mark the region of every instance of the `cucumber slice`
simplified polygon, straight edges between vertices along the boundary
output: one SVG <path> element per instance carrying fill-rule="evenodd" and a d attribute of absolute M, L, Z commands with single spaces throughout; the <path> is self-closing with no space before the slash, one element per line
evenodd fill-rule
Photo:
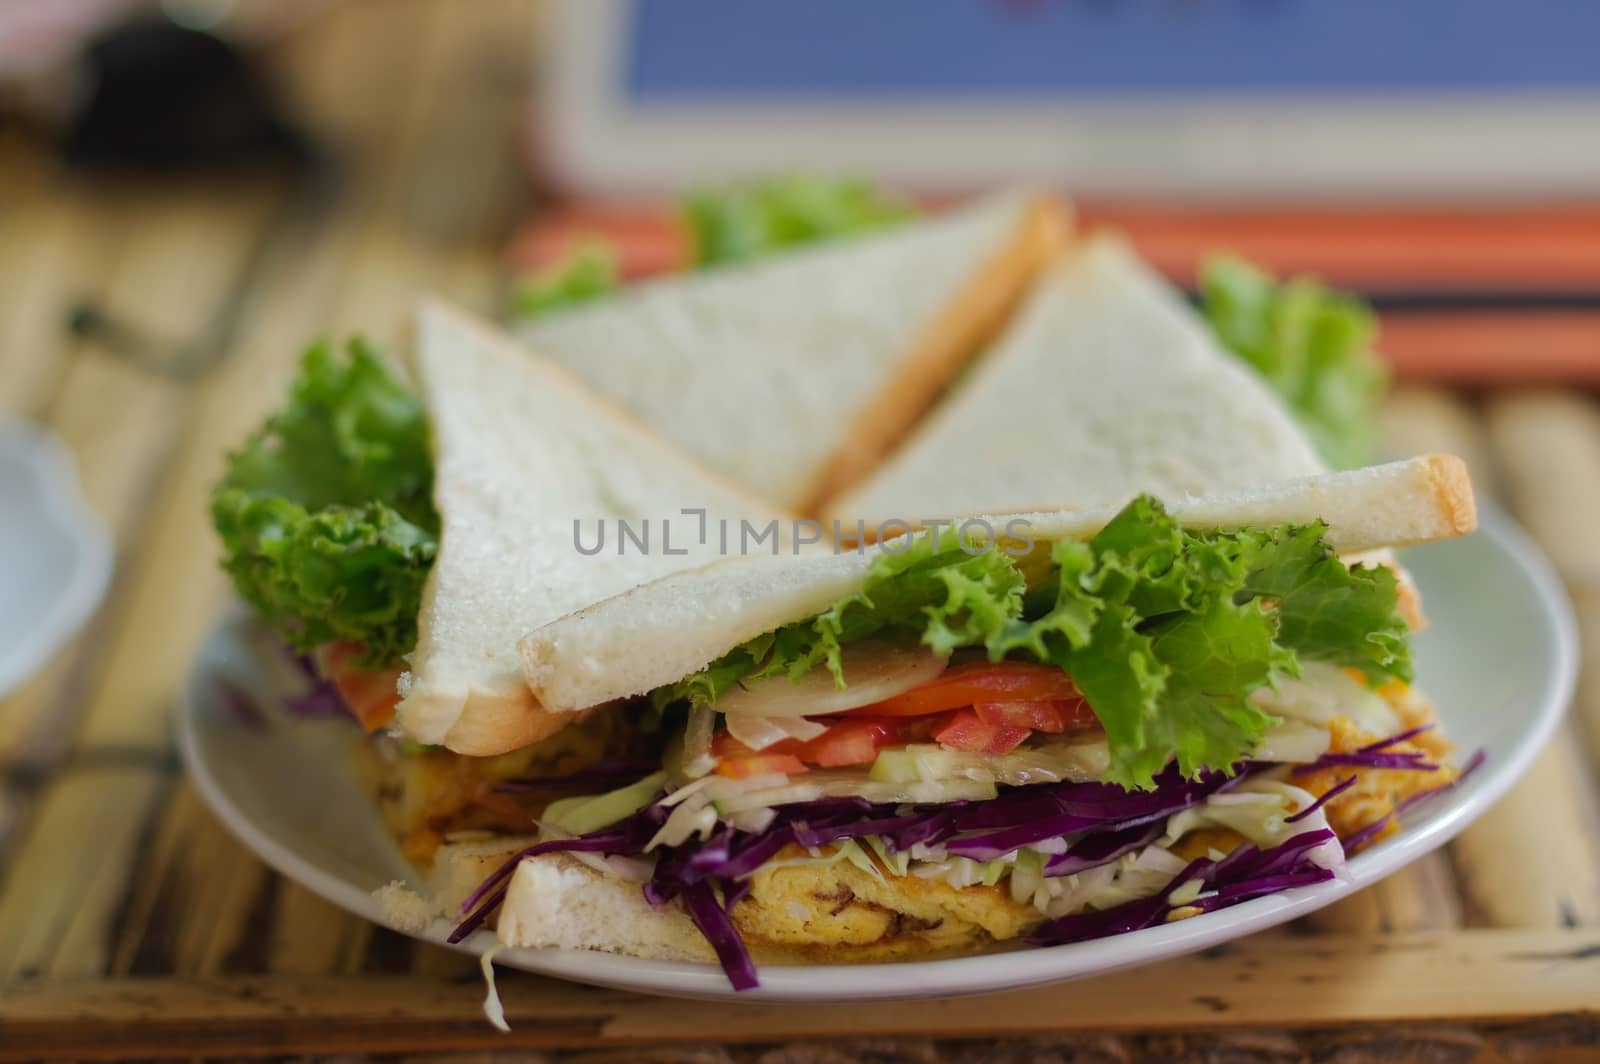
<path fill-rule="evenodd" d="M 664 788 L 666 772 L 657 772 L 625 787 L 599 795 L 565 798 L 552 803 L 547 807 L 541 820 L 552 827 L 572 836 L 578 836 L 602 829 L 623 820 L 648 804 Z"/>

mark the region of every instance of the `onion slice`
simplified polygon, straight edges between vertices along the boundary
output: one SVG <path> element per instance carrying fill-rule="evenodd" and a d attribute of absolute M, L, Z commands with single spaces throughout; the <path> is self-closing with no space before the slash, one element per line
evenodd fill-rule
<path fill-rule="evenodd" d="M 747 714 L 739 714 L 727 718 L 727 731 L 737 740 L 754 751 L 761 751 L 788 739 L 807 742 L 818 737 L 828 730 L 826 725 L 799 717 L 764 717 Z"/>
<path fill-rule="evenodd" d="M 840 713 L 888 699 L 934 680 L 944 669 L 948 658 L 921 646 L 868 641 L 844 647 L 841 660 L 845 686 L 838 687 L 830 670 L 818 666 L 794 682 L 784 675 L 746 683 L 727 692 L 716 703 L 715 709 L 730 717 L 738 716 L 794 718 Z"/>
<path fill-rule="evenodd" d="M 711 749 L 715 724 L 714 712 L 708 707 L 696 705 L 690 710 L 684 735 L 682 770 L 691 779 L 707 776 L 715 767 L 716 761 Z"/>

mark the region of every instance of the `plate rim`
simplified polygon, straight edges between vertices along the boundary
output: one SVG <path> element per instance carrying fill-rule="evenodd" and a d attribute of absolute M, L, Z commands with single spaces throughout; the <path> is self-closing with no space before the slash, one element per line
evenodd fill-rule
<path fill-rule="evenodd" d="M 1421 823 L 1351 859 L 1345 877 L 1252 900 L 1214 913 L 1113 937 L 1060 946 L 991 951 L 975 955 L 884 963 L 836 965 L 763 965 L 761 987 L 734 992 L 716 964 L 647 959 L 596 951 L 498 948 L 494 960 L 501 965 L 586 984 L 671 997 L 749 1001 L 827 1002 L 906 999 L 991 993 L 1103 974 L 1190 953 L 1287 922 L 1372 884 L 1453 839 L 1520 780 L 1551 739 L 1572 700 L 1576 685 L 1578 635 L 1572 605 L 1551 563 L 1516 522 L 1493 506 L 1480 505 L 1478 534 L 1490 542 L 1530 585 L 1551 629 L 1553 668 L 1536 700 L 1538 712 L 1516 744 L 1489 763 L 1457 802 Z M 178 744 L 186 769 L 206 803 L 232 833 L 277 872 L 352 914 L 389 928 L 370 892 L 299 857 L 259 828 L 234 805 L 200 753 L 196 726 L 199 700 L 192 670 L 179 702 L 176 724 Z M 478 931 L 459 944 L 445 943 L 450 924 L 439 919 L 413 938 L 478 956 L 499 944 L 492 931 Z M 223 624 L 207 638 L 219 638 Z"/>
<path fill-rule="evenodd" d="M 65 586 L 23 636 L 0 660 L 0 698 L 16 691 L 44 666 L 92 616 L 109 586 L 115 553 L 107 526 L 84 498 L 76 463 L 66 445 L 53 433 L 23 421 L 0 419 L 0 447 L 16 455 L 42 501 L 40 526 L 65 538 L 73 545 L 74 565 Z"/>

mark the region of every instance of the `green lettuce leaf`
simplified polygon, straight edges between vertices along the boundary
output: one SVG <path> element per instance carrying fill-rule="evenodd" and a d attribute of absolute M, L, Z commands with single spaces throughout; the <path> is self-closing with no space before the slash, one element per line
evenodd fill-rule
<path fill-rule="evenodd" d="M 795 174 L 724 187 L 698 189 L 683 196 L 679 208 L 693 268 L 749 260 L 779 249 L 897 224 L 917 215 L 915 204 L 884 192 L 866 181 Z M 555 264 L 518 280 L 513 292 L 510 311 L 516 318 L 529 319 L 605 296 L 621 286 L 614 246 L 600 237 L 590 237 Z"/>
<path fill-rule="evenodd" d="M 737 683 L 785 674 L 796 680 L 815 667 L 827 667 L 842 687 L 841 647 L 876 635 L 922 641 L 942 652 L 996 638 L 1022 613 L 1024 578 L 1014 559 L 1001 552 L 967 553 L 953 529 L 945 528 L 937 535 L 925 534 L 908 539 L 903 553 L 881 553 L 860 589 L 815 618 L 794 623 L 751 640 L 728 652 L 707 668 L 652 694 L 657 706 L 683 699 L 708 706 Z"/>
<path fill-rule="evenodd" d="M 335 640 L 353 640 L 366 646 L 368 664 L 389 665 L 414 646 L 423 583 L 436 553 L 439 521 L 431 500 L 433 469 L 421 403 L 393 377 L 379 351 L 357 338 L 342 359 L 325 342 L 307 349 L 286 406 L 268 419 L 229 460 L 211 499 L 212 521 L 224 545 L 223 565 L 239 593 L 301 650 Z"/>
<path fill-rule="evenodd" d="M 1375 681 L 1411 676 L 1407 630 L 1398 612 L 1394 575 L 1386 569 L 1348 569 L 1327 545 L 1321 524 L 1228 532 L 1186 531 L 1151 497 L 1134 500 L 1089 542 L 1059 542 L 1050 549 L 1052 567 L 1029 588 L 1019 560 L 999 550 L 969 556 L 951 532 L 917 536 L 904 554 L 879 556 L 861 589 L 811 620 L 790 625 L 736 648 L 706 670 L 656 694 L 661 705 L 680 698 L 710 705 L 737 682 L 827 667 L 840 682 L 839 649 L 854 640 L 883 635 L 915 639 L 940 651 L 982 646 L 992 661 L 1015 656 L 1058 665 L 1072 676 L 1107 733 L 1112 761 L 1108 780 L 1142 789 L 1172 760 L 1190 777 L 1205 769 L 1228 771 L 1251 753 L 1274 719 L 1247 700 L 1277 674 L 1298 674 L 1301 657 L 1360 668 Z"/>
<path fill-rule="evenodd" d="M 1413 676 L 1408 629 L 1395 610 L 1398 591 L 1396 572 L 1385 566 L 1347 568 L 1321 541 L 1321 526 L 1279 529 L 1252 545 L 1251 572 L 1247 578 L 1248 594 L 1275 601 L 1281 641 L 1309 659 L 1358 669 L 1376 684 L 1392 678 L 1409 682 Z"/>
<path fill-rule="evenodd" d="M 1371 310 L 1358 299 L 1331 290 L 1304 276 L 1281 283 L 1238 258 L 1219 256 L 1203 265 L 1200 280 L 1203 311 L 1222 344 L 1253 366 L 1287 403 L 1326 462 L 1336 468 L 1352 468 L 1369 463 L 1378 452 L 1377 409 L 1387 389 L 1388 370 L 1372 349 L 1377 324 Z"/>
<path fill-rule="evenodd" d="M 866 180 L 832 179 L 803 174 L 777 177 L 742 185 L 692 191 L 681 206 L 690 237 L 693 261 L 699 266 L 744 261 L 774 250 L 892 225 L 914 217 L 916 210 L 909 202 L 885 193 Z"/>
<path fill-rule="evenodd" d="M 616 255 L 610 244 L 597 238 L 582 241 L 566 258 L 548 268 L 521 278 L 515 286 L 512 297 L 512 313 L 519 318 L 534 318 L 552 311 L 594 300 L 613 292 L 620 284 Z"/>

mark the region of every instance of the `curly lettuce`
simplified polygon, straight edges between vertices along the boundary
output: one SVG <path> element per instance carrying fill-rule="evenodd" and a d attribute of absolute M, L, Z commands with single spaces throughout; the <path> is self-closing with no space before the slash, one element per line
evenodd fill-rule
<path fill-rule="evenodd" d="M 658 705 L 681 699 L 709 705 L 740 681 L 828 668 L 841 684 L 840 648 L 873 635 L 915 639 L 939 651 L 982 646 L 991 660 L 1015 657 L 1058 665 L 1070 674 L 1106 731 L 1112 760 L 1107 779 L 1130 788 L 1150 788 L 1157 773 L 1174 760 L 1190 778 L 1207 769 L 1226 771 L 1249 756 L 1274 719 L 1248 700 L 1277 674 L 1297 675 L 1303 658 L 1360 669 L 1374 681 L 1410 678 L 1409 645 L 1393 572 L 1384 568 L 1347 568 L 1327 545 L 1322 524 L 1227 532 L 1184 530 L 1153 497 L 1139 497 L 1088 541 L 1061 541 L 1050 547 L 1051 565 L 1029 584 L 1022 560 L 999 550 L 970 554 L 953 531 L 918 535 L 904 553 L 880 555 L 859 590 L 817 616 L 750 640 L 702 671 L 654 694 Z"/>
<path fill-rule="evenodd" d="M 899 553 L 881 552 L 859 591 L 840 600 L 815 618 L 796 622 L 743 643 L 702 670 L 652 694 L 657 707 L 683 699 L 697 705 L 712 705 L 735 684 L 784 674 L 796 680 L 815 667 L 827 667 L 842 685 L 842 646 L 874 636 L 921 641 L 943 653 L 968 645 L 982 645 L 991 633 L 1003 631 L 1007 622 L 1021 615 L 1026 581 L 1016 559 L 999 551 L 982 550 L 969 554 L 951 529 L 940 536 L 922 535 L 903 541 L 907 548 Z"/>
<path fill-rule="evenodd" d="M 886 193 L 870 182 L 854 179 L 834 179 L 796 173 L 741 185 L 694 190 L 684 198 L 681 209 L 690 239 L 693 263 L 699 266 L 745 261 L 776 250 L 898 224 L 915 216 L 916 208 L 908 201 Z"/>
<path fill-rule="evenodd" d="M 1286 402 L 1325 461 L 1334 468 L 1352 468 L 1369 463 L 1379 449 L 1377 411 L 1388 387 L 1388 370 L 1372 349 L 1377 324 L 1371 310 L 1358 299 L 1329 289 L 1309 278 L 1299 277 L 1280 283 L 1242 259 L 1218 255 L 1203 266 L 1200 277 L 1201 309 L 1222 344 L 1254 367 Z"/>
<path fill-rule="evenodd" d="M 596 237 L 582 242 L 564 259 L 547 268 L 520 279 L 513 290 L 512 311 L 516 317 L 533 318 L 554 310 L 589 302 L 609 294 L 621 285 L 615 251 L 608 243 Z"/>
<path fill-rule="evenodd" d="M 1225 532 L 1183 530 L 1153 498 L 1135 500 L 1090 541 L 1055 543 L 1054 602 L 1036 617 L 1022 619 L 998 644 L 1002 652 L 1021 649 L 1034 659 L 1058 664 L 1070 674 L 1107 732 L 1112 762 L 1108 778 L 1127 787 L 1147 787 L 1171 760 L 1190 778 L 1208 768 L 1224 771 L 1249 755 L 1273 719 L 1250 702 L 1249 694 L 1270 683 L 1274 674 L 1298 675 L 1301 658 L 1360 668 L 1374 681 L 1411 678 L 1407 627 L 1397 608 L 1397 581 L 1389 568 L 1348 568 L 1325 543 L 1323 524 Z"/>
<path fill-rule="evenodd" d="M 351 640 L 365 647 L 364 664 L 390 666 L 414 646 L 423 583 L 437 551 L 439 520 L 431 499 L 433 472 L 426 420 L 420 402 L 391 373 L 380 352 L 357 338 L 342 358 L 326 342 L 306 350 L 286 405 L 228 457 L 225 472 L 211 495 L 211 516 L 224 548 L 222 564 L 240 595 L 297 648 L 305 651 L 334 640 Z"/>
<path fill-rule="evenodd" d="M 682 197 L 678 213 L 687 243 L 691 269 L 750 260 L 780 249 L 894 225 L 914 217 L 918 210 L 910 201 L 891 195 L 867 181 L 799 174 L 774 177 L 742 184 L 695 189 Z M 616 250 L 607 240 L 591 235 L 555 264 L 521 279 L 514 288 L 510 307 L 514 316 L 526 320 L 602 297 L 620 287 Z"/>

